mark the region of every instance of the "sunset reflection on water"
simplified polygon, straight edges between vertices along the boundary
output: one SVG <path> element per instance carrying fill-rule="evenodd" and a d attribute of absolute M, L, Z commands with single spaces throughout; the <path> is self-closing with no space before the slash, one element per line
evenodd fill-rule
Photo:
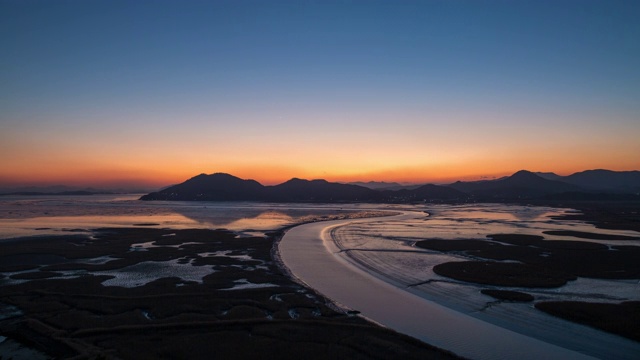
<path fill-rule="evenodd" d="M 257 235 L 261 232 L 278 229 L 295 224 L 321 219 L 331 215 L 346 213 L 363 209 L 368 205 L 350 205 L 348 210 L 334 204 L 285 204 L 226 202 L 145 202 L 137 200 L 138 196 L 102 195 L 100 196 L 16 196 L 0 198 L 0 239 L 6 238 L 55 234 L 88 233 L 90 229 L 106 227 L 149 227 L 178 229 L 193 228 L 223 229 Z"/>

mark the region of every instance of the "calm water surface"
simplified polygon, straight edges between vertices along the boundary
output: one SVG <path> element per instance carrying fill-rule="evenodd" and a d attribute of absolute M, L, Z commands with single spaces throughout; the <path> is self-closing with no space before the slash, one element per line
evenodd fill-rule
<path fill-rule="evenodd" d="M 131 195 L 57 196 L 0 196 L 0 240 L 12 237 L 86 232 L 90 229 L 102 227 L 117 227 L 146 226 L 177 229 L 192 228 L 222 228 L 238 232 L 259 235 L 264 232 L 307 221 L 311 218 L 317 218 L 350 210 L 359 210 L 372 207 L 365 205 L 348 205 L 348 210 L 340 205 L 326 204 L 280 204 L 241 202 L 169 202 L 157 201 L 149 202 L 136 200 L 142 195 Z M 384 209 L 390 206 L 377 206 Z"/>

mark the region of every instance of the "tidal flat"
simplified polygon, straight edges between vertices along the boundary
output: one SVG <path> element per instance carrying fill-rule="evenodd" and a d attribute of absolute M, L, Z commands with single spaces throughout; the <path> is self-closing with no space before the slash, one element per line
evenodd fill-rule
<path fill-rule="evenodd" d="M 94 230 L 91 236 L 49 236 L 0 242 L 0 304 L 0 335 L 27 346 L 26 351 L 40 351 L 42 358 L 122 358 L 127 359 L 178 358 L 201 359 L 216 358 L 253 359 L 268 356 L 275 358 L 416 358 L 448 359 L 454 356 L 406 336 L 381 327 L 334 307 L 314 291 L 295 282 L 284 274 L 272 256 L 274 242 L 281 235 L 278 231 L 262 237 L 239 237 L 229 230 L 128 228 L 103 228 Z M 30 253 L 32 260 L 28 265 L 18 266 L 15 259 Z M 10 344 L 7 340 L 4 349 L 8 350 Z"/>
<path fill-rule="evenodd" d="M 638 297 L 637 254 L 637 208 L 634 204 L 610 205 L 604 209 L 532 205 L 478 204 L 443 205 L 214 203 L 210 202 L 141 202 L 132 197 L 93 196 L 89 197 L 6 197 L 0 200 L 4 216 L 0 221 L 0 353 L 33 358 L 147 358 L 170 357 L 203 358 L 255 358 L 268 353 L 278 358 L 324 358 L 331 357 L 376 358 L 451 358 L 455 355 L 371 323 L 358 314 L 359 307 L 340 306 L 302 283 L 279 262 L 278 243 L 282 234 L 298 224 L 339 220 L 348 222 L 326 233 L 344 255 L 368 272 L 461 313 L 530 335 L 544 334 L 538 339 L 577 350 L 587 341 L 597 357 L 615 354 L 634 356 L 638 343 L 622 341 L 595 328 L 633 338 L 639 321 L 628 321 L 637 310 Z M 470 271 L 471 278 L 456 278 L 460 268 L 438 273 L 441 264 L 468 262 L 511 267 L 520 263 L 547 264 L 554 273 L 562 272 L 556 287 L 531 287 L 531 283 L 497 284 L 498 279 L 524 280 L 512 275 Z M 417 214 L 400 222 L 383 217 L 363 224 L 349 223 L 352 218 L 386 215 L 408 211 Z M 564 261 L 582 253 L 588 261 Z M 465 339 L 451 339 L 455 344 L 469 345 Z M 552 338 L 557 329 L 561 329 L 561 340 Z M 478 282 L 481 273 L 489 282 Z M 428 324 L 438 330 L 443 324 Z"/>
<path fill-rule="evenodd" d="M 330 229 L 331 240 L 335 245 L 335 253 L 359 268 L 420 297 L 482 321 L 573 351 L 587 357 L 629 359 L 635 359 L 640 348 L 637 338 L 638 324 L 636 317 L 638 310 L 640 272 L 638 267 L 639 249 L 638 234 L 635 230 L 638 215 L 632 204 L 603 204 L 607 209 L 600 212 L 591 210 L 588 214 L 607 213 L 606 222 L 601 227 L 593 214 L 586 223 L 586 214 L 570 208 L 508 204 L 469 204 L 447 205 L 425 205 L 427 213 L 356 223 L 340 223 Z M 472 358 L 511 358 L 498 355 L 499 349 L 507 344 L 496 339 L 488 339 L 471 350 L 463 344 L 455 344 L 437 334 L 426 329 L 414 335 L 430 342 L 458 353 L 454 346 Z M 611 224 L 612 214 L 618 214 L 615 228 Z M 556 359 L 565 357 L 557 352 Z M 365 305 L 352 303 L 355 308 Z M 553 355 L 553 349 L 545 357 Z"/>

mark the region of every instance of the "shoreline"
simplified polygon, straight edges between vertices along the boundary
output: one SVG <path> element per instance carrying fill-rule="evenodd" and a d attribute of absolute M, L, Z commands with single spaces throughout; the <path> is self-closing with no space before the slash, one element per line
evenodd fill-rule
<path fill-rule="evenodd" d="M 530 350 L 509 349 L 517 353 L 512 353 L 507 357 L 532 358 L 590 358 L 589 356 L 547 342 L 536 337 L 530 337 L 531 329 L 523 332 L 521 327 L 514 324 L 509 324 L 503 319 L 493 319 L 489 316 L 471 316 L 462 309 L 437 299 L 430 297 L 427 293 L 409 288 L 380 273 L 358 262 L 336 244 L 331 235 L 334 230 L 354 221 L 339 221 L 326 223 L 322 226 L 311 226 L 316 234 L 305 233 L 304 225 L 296 228 L 296 232 L 289 231 L 284 238 L 282 244 L 287 242 L 287 236 L 301 238 L 308 242 L 315 238 L 316 243 L 304 251 L 311 251 L 323 260 L 314 259 L 313 261 L 325 261 L 324 268 L 329 268 L 333 266 L 341 266 L 348 270 L 341 275 L 344 277 L 359 276 L 361 281 L 376 283 L 380 292 L 383 288 L 392 293 L 402 292 L 397 297 L 396 302 L 403 301 L 411 296 L 418 298 L 420 302 L 433 303 L 435 308 L 440 307 L 444 308 L 449 312 L 455 312 L 462 317 L 471 318 L 470 323 L 483 322 L 482 328 L 488 328 L 492 332 L 499 328 L 498 333 L 508 337 L 524 346 L 528 346 Z M 361 303 L 351 303 L 343 299 L 350 297 L 334 290 L 321 279 L 313 278 L 318 275 L 310 274 L 308 270 L 303 269 L 297 264 L 292 264 L 292 254 L 300 255 L 300 249 L 286 257 L 287 266 L 292 267 L 291 271 L 306 284 L 333 301 L 347 308 L 354 308 L 360 310 L 367 306 L 367 299 L 360 299 Z M 460 352 L 437 341 L 411 329 L 403 329 L 403 325 L 383 314 L 376 313 L 373 309 L 366 311 L 361 311 L 361 316 L 380 324 L 415 337 L 428 343 L 454 352 L 458 355 L 483 358 L 472 349 L 464 349 Z M 499 344 L 493 344 L 491 349 L 500 348 Z M 537 352 L 544 348 L 548 350 L 543 354 Z M 312 259 L 306 259 L 305 263 L 312 264 Z M 375 219 L 366 219 L 361 221 L 375 221 Z M 351 289 L 343 289 L 342 291 L 356 291 Z M 318 248 L 318 243 L 322 245 L 323 249 Z M 404 212 L 405 216 L 412 212 Z M 495 354 L 487 357 L 492 359 Z M 295 241 L 289 240 L 289 245 Z M 570 326 L 580 326 L 575 323 Z M 414 216 L 419 214 L 413 211 Z"/>

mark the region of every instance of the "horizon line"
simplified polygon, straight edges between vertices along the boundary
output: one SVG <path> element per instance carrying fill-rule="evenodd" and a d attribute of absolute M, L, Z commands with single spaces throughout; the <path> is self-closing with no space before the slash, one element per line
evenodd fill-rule
<path fill-rule="evenodd" d="M 290 177 L 285 180 L 273 181 L 267 181 L 256 178 L 239 175 L 235 175 L 231 172 L 217 171 L 208 174 L 204 172 L 175 181 L 171 182 L 161 183 L 157 180 L 121 180 L 109 181 L 101 183 L 92 181 L 80 182 L 76 180 L 70 181 L 45 181 L 5 184 L 0 181 L 0 191 L 15 190 L 27 188 L 69 188 L 75 191 L 80 190 L 89 189 L 101 191 L 106 190 L 140 190 L 147 191 L 153 189 L 160 189 L 179 184 L 198 176 L 204 175 L 225 174 L 244 180 L 253 180 L 264 186 L 271 186 L 281 184 L 294 179 L 306 180 L 307 181 L 322 180 L 335 183 L 349 184 L 358 183 L 381 183 L 398 184 L 402 186 L 413 186 L 430 184 L 439 185 L 445 185 L 454 183 L 458 181 L 466 182 L 485 181 L 495 180 L 510 176 L 521 171 L 525 171 L 537 174 L 552 174 L 563 177 L 569 176 L 578 173 L 590 171 L 636 172 L 640 170 L 613 170 L 602 168 L 595 168 L 564 174 L 551 171 L 535 171 L 524 169 L 511 172 L 506 172 L 499 174 L 489 175 L 465 176 L 443 180 L 426 180 L 406 181 L 389 179 L 371 180 L 334 180 L 331 176 L 325 177 L 300 177 L 296 176 Z"/>

